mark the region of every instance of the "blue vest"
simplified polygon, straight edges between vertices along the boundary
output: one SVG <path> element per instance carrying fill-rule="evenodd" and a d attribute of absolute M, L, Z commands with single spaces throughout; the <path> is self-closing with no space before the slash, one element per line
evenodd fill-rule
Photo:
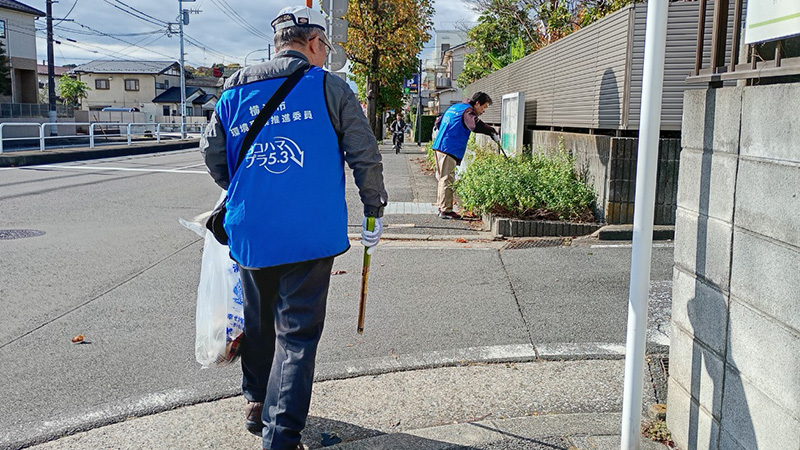
<path fill-rule="evenodd" d="M 325 71 L 315 67 L 297 84 L 258 135 L 238 170 L 231 174 L 224 227 L 229 236 L 230 253 L 233 259 L 246 268 L 261 268 L 306 261 L 338 255 L 349 249 L 345 195 L 344 159 L 327 108 L 324 89 Z M 243 139 L 250 125 L 260 110 L 286 78 L 259 81 L 231 88 L 223 92 L 215 108 L 221 124 L 226 131 L 226 147 L 229 170 L 233 171 Z"/>
<path fill-rule="evenodd" d="M 459 162 L 463 159 L 466 149 L 468 140 L 471 132 L 463 123 L 463 113 L 471 106 L 467 103 L 462 103 L 450 106 L 447 110 L 442 118 L 437 135 L 433 145 L 433 149 L 451 155 Z"/>

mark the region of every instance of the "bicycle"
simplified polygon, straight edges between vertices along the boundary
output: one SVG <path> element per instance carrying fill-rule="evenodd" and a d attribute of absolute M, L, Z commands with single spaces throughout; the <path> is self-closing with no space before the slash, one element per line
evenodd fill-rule
<path fill-rule="evenodd" d="M 399 131 L 395 131 L 394 133 L 393 131 L 393 150 L 394 148 L 396 154 L 399 154 L 401 149 L 402 149 L 403 141 L 404 136 L 402 131 L 398 132 Z"/>

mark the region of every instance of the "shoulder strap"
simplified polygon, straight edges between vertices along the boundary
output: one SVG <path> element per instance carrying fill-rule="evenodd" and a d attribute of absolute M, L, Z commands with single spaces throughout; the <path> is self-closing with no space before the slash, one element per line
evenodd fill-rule
<path fill-rule="evenodd" d="M 253 122 L 246 134 L 239 152 L 237 162 L 233 172 L 234 174 L 243 161 L 248 151 L 263 127 L 289 93 L 306 73 L 310 66 L 304 65 L 294 71 L 280 86 L 270 99 L 263 107 Z"/>

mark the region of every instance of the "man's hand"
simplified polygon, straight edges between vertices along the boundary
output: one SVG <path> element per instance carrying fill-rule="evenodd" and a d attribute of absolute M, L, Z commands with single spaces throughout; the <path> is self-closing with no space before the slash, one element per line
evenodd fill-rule
<path fill-rule="evenodd" d="M 496 134 L 492 134 L 491 139 L 497 143 L 500 144 L 500 139 L 499 134 L 495 133 Z"/>
<path fill-rule="evenodd" d="M 362 243 L 367 249 L 368 254 L 374 254 L 375 248 L 379 241 L 382 234 L 383 227 L 381 218 L 375 218 L 374 229 L 373 231 L 367 230 L 367 219 L 365 216 L 362 222 Z"/>

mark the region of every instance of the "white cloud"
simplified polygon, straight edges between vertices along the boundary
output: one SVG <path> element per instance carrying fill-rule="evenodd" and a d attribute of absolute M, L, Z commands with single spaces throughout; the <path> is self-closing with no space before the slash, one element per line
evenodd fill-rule
<path fill-rule="evenodd" d="M 75 20 L 57 23 L 54 37 L 62 43 L 54 46 L 55 64 L 78 64 L 94 59 L 179 59 L 179 41 L 176 35 L 166 37 L 166 27 L 147 22 L 177 22 L 178 2 L 173 0 L 78 0 L 68 18 Z M 194 66 L 236 62 L 241 64 L 248 53 L 248 64 L 267 56 L 265 51 L 252 51 L 268 47 L 272 40 L 258 34 L 272 35 L 270 22 L 282 7 L 302 0 L 281 1 L 277 0 L 200 0 L 182 3 L 185 9 L 202 10 L 199 14 L 190 14 L 190 24 L 184 28 L 189 38 L 185 45 L 186 63 Z M 453 29 L 458 21 L 474 21 L 477 17 L 463 0 L 435 0 L 436 14 L 433 21 L 436 28 Z M 55 18 L 63 18 L 77 0 L 62 0 L 52 6 Z M 47 58 L 44 33 L 40 32 L 37 41 L 38 58 L 41 62 Z M 140 20 L 122 11 L 114 5 L 124 9 L 127 5 L 155 19 Z M 45 11 L 45 0 L 28 0 L 26 4 Z M 37 28 L 43 29 L 46 25 L 43 17 L 37 20 Z M 241 25 L 242 19 L 257 31 L 249 30 Z M 229 15 L 222 10 L 230 6 Z M 99 36 L 94 30 L 106 34 Z"/>

